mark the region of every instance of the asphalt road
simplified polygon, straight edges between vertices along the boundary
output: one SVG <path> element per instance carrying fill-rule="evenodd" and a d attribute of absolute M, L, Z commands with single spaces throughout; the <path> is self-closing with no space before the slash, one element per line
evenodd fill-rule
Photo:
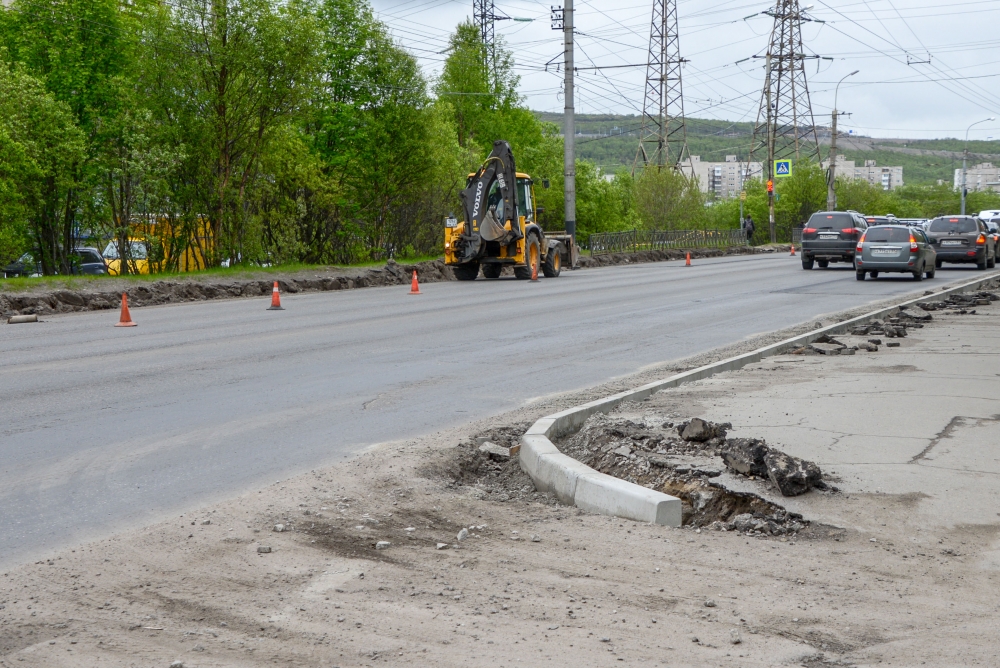
<path fill-rule="evenodd" d="M 655 363 L 686 356 L 885 297 L 971 277 L 971 270 L 939 271 L 937 279 L 919 284 L 903 279 L 856 282 L 851 269 L 802 271 L 798 259 L 781 255 L 705 259 L 688 268 L 674 262 L 564 272 L 562 278 L 531 283 L 509 280 L 424 285 L 421 297 L 395 287 L 284 296 L 282 312 L 266 311 L 269 299 L 214 301 L 133 310 L 137 328 L 114 328 L 117 311 L 50 316 L 37 325 L 0 326 L 0 566 L 36 557 L 50 550 L 157 519 L 351 455 L 374 443 L 414 436 L 515 408 L 532 398 L 589 386 Z"/>

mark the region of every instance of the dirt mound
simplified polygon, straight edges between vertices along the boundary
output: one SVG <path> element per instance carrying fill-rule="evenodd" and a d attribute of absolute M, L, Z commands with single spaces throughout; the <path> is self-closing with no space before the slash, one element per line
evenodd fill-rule
<path fill-rule="evenodd" d="M 391 260 L 385 266 L 370 268 L 336 268 L 316 269 L 285 274 L 260 272 L 249 276 L 220 279 L 216 277 L 175 275 L 170 278 L 151 282 L 129 277 L 93 279 L 88 282 L 98 289 L 44 289 L 44 283 L 36 289 L 18 293 L 0 292 L 0 317 L 5 319 L 14 315 L 39 315 L 120 308 L 121 293 L 127 293 L 130 308 L 184 302 L 270 296 L 275 279 L 283 293 L 288 294 L 410 284 L 413 270 L 417 271 L 421 284 L 455 280 L 452 269 L 439 260 L 403 265 Z M 580 268 L 683 259 L 685 251 L 670 250 L 615 254 L 580 258 Z M 739 247 L 730 249 L 707 249 L 691 251 L 693 258 L 772 252 L 778 247 Z M 512 270 L 505 267 L 503 275 L 510 275 Z M 69 277 L 68 283 L 71 287 L 75 280 Z"/>
<path fill-rule="evenodd" d="M 401 264 L 391 261 L 382 267 L 351 270 L 330 269 L 319 273 L 315 271 L 290 274 L 263 274 L 249 278 L 218 280 L 206 277 L 174 277 L 170 279 L 147 282 L 127 278 L 95 280 L 94 285 L 108 286 L 108 290 L 57 290 L 46 292 L 0 293 L 0 315 L 47 314 L 120 308 L 121 292 L 127 293 L 130 308 L 181 302 L 270 296 L 275 280 L 283 293 L 289 294 L 409 284 L 414 270 L 423 284 L 455 279 L 452 270 L 439 260 L 414 264 Z"/>

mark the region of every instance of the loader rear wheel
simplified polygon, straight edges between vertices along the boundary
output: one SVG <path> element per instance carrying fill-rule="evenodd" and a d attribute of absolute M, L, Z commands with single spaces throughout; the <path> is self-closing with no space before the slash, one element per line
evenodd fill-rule
<path fill-rule="evenodd" d="M 498 264 L 483 264 L 482 269 L 483 277 L 491 279 L 495 279 L 500 277 L 503 269 L 502 265 Z"/>
<path fill-rule="evenodd" d="M 549 248 L 545 261 L 542 266 L 543 275 L 547 278 L 554 278 L 559 276 L 561 272 L 561 254 L 558 247 Z"/>
<path fill-rule="evenodd" d="M 540 262 L 540 246 L 538 237 L 532 234 L 527 237 L 525 248 L 525 266 L 514 266 L 514 273 L 516 278 L 522 280 L 528 280 L 532 278 L 533 269 L 537 272 Z"/>
<path fill-rule="evenodd" d="M 462 281 L 472 281 L 476 279 L 478 275 L 480 266 L 478 262 L 471 262 L 467 263 L 454 265 L 452 267 L 456 279 Z"/>

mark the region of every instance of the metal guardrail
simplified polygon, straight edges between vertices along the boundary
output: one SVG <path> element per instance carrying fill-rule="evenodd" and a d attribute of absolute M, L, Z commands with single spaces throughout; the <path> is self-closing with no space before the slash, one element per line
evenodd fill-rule
<path fill-rule="evenodd" d="M 725 230 L 636 230 L 619 232 L 590 234 L 588 244 L 592 255 L 650 250 L 707 248 L 724 248 L 747 245 L 746 232 L 741 229 L 729 229 Z"/>
<path fill-rule="evenodd" d="M 792 229 L 792 239 L 791 243 L 799 245 L 801 244 L 802 228 L 798 227 Z"/>

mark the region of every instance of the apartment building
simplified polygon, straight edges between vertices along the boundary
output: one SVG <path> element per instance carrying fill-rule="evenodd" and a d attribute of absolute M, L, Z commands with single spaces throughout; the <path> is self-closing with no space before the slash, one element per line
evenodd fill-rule
<path fill-rule="evenodd" d="M 864 166 L 858 166 L 855 161 L 849 160 L 844 156 L 838 155 L 836 161 L 836 175 L 840 177 L 865 180 L 872 185 L 880 187 L 884 190 L 891 190 L 903 186 L 903 166 L 878 166 L 876 160 L 865 160 Z M 824 170 L 829 169 L 830 160 L 828 159 L 821 163 Z"/>
<path fill-rule="evenodd" d="M 966 186 L 968 191 L 981 191 L 989 189 L 1000 192 L 1000 167 L 996 166 L 988 162 L 984 162 L 966 169 Z M 954 174 L 954 189 L 960 190 L 962 182 L 962 172 L 961 168 L 956 168 Z"/>
<path fill-rule="evenodd" d="M 702 162 L 699 156 L 692 156 L 690 162 L 684 162 L 681 166 L 682 171 L 689 179 L 692 175 L 698 179 L 700 190 L 705 193 L 712 194 L 718 199 L 726 199 L 738 197 L 744 182 L 754 178 L 761 179 L 763 172 L 763 165 L 759 162 L 747 162 L 739 161 L 736 155 L 728 155 L 724 162 Z"/>

